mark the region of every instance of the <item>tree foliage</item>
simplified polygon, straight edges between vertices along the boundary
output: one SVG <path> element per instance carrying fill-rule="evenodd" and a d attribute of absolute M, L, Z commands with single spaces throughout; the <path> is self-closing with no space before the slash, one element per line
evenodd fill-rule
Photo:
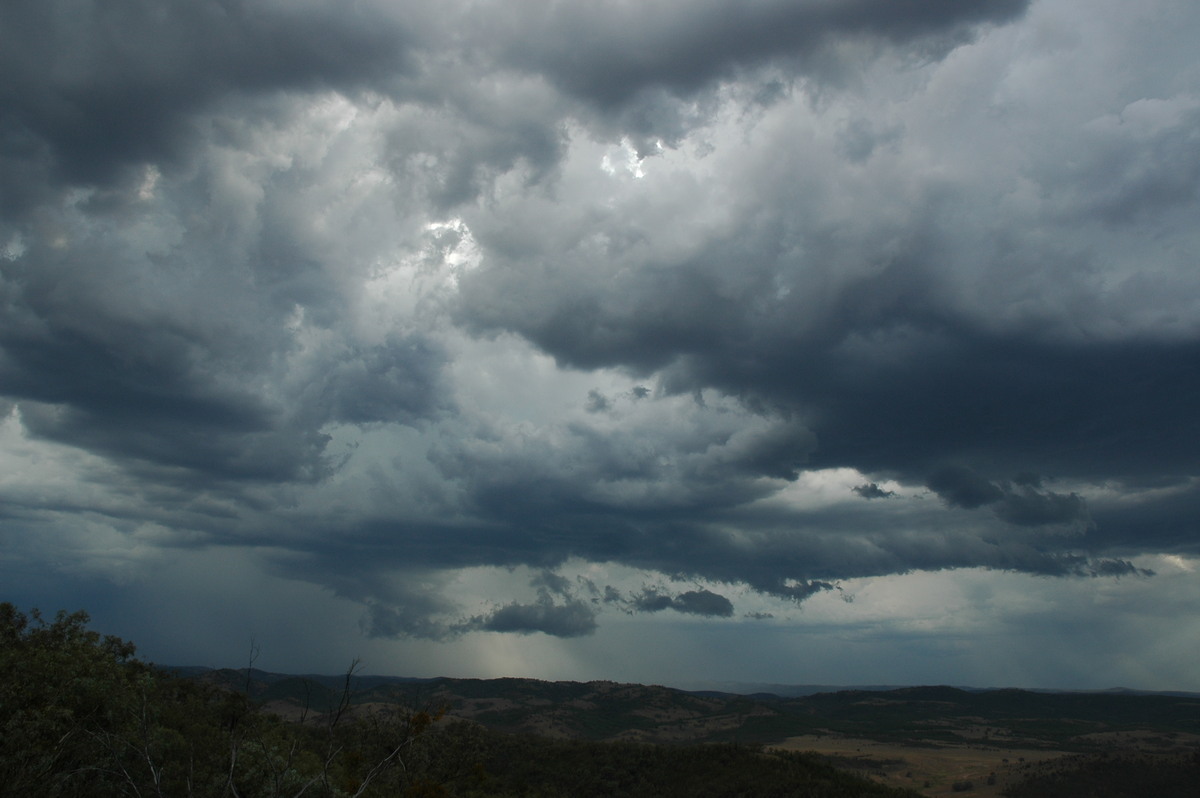
<path fill-rule="evenodd" d="M 1160 798 L 1191 798 L 1200 792 L 1200 748 L 1187 752 L 1157 753 L 1142 751 L 1130 751 L 1072 756 L 1041 763 L 1028 768 L 1021 779 L 1002 792 L 1008 798 L 1140 798 L 1145 795 Z"/>
<path fill-rule="evenodd" d="M 246 696 L 172 676 L 136 659 L 133 644 L 89 630 L 87 613 L 59 613 L 49 622 L 35 609 L 27 615 L 5 602 L 0 607 L 0 783 L 5 794 L 28 796 L 228 796 L 232 798 L 276 798 L 280 796 L 369 796 L 381 794 L 384 777 L 403 770 L 403 755 L 430 721 L 429 714 L 399 710 L 350 719 L 348 696 L 334 711 L 316 714 L 306 723 L 288 723 L 255 707 Z M 392 778 L 389 787 L 406 789 L 403 779 Z"/>

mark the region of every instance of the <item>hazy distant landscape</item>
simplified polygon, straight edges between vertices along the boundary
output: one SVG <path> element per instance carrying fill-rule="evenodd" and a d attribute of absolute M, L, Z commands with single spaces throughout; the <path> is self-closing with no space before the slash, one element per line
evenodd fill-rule
<path fill-rule="evenodd" d="M 790 697 L 763 693 L 739 694 L 710 691 L 692 692 L 657 686 L 603 682 L 551 682 L 528 679 L 419 679 L 354 675 L 352 705 L 364 708 L 384 704 L 444 707 L 447 717 L 467 719 L 500 731 L 576 739 L 669 742 L 740 742 L 775 745 L 791 737 L 820 734 L 930 745 L 986 742 L 996 748 L 1026 748 L 1083 752 L 1106 750 L 1121 742 L 1140 747 L 1166 747 L 1200 739 L 1200 694 L 1148 695 L 1126 692 L 1037 692 L 1013 689 L 972 691 L 950 687 L 911 687 L 882 690 L 848 689 Z M 276 714 L 291 718 L 335 705 L 342 692 L 346 676 L 301 676 L 242 669 L 180 669 L 178 673 L 231 690 L 248 690 L 249 696 Z"/>
<path fill-rule="evenodd" d="M 362 713 L 382 706 L 437 707 L 445 712 L 445 721 L 465 720 L 494 731 L 562 740 L 605 742 L 645 742 L 668 745 L 732 743 L 784 751 L 812 752 L 840 770 L 927 795 L 1139 795 L 1150 773 L 1166 774 L 1155 795 L 1170 795 L 1172 779 L 1185 791 L 1186 780 L 1200 771 L 1200 694 L 1153 695 L 1124 690 L 1085 692 L 962 689 L 942 686 L 854 689 L 780 685 L 778 694 L 679 690 L 665 687 L 607 682 L 550 682 L 527 679 L 418 679 L 356 675 L 352 704 Z M 266 709 L 292 720 L 338 702 L 346 676 L 301 676 L 245 670 L 178 669 L 191 678 L 232 690 L 245 690 Z M 1104 784 L 1094 784 L 1099 771 Z"/>

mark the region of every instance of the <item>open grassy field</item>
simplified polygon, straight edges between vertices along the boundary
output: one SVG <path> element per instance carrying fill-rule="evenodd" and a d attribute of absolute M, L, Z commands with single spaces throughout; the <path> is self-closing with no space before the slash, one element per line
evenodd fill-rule
<path fill-rule="evenodd" d="M 852 769 L 877 781 L 893 786 L 909 788 L 928 796 L 998 796 L 1003 787 L 1017 778 L 1024 765 L 1064 756 L 1064 751 L 999 749 L 991 746 L 968 744 L 933 747 L 827 735 L 804 735 L 791 738 L 774 747 L 793 751 L 814 752 L 830 758 L 840 768 Z M 969 789 L 961 789 L 967 781 L 974 785 Z M 995 774 L 994 783 L 988 784 L 990 774 Z"/>
<path fill-rule="evenodd" d="M 785 750 L 818 753 L 839 768 L 851 770 L 885 784 L 911 789 L 928 796 L 997 797 L 1006 786 L 1016 783 L 1028 775 L 1047 772 L 1041 765 L 1060 758 L 1078 760 L 1080 755 L 1067 749 L 998 747 L 974 740 L 946 744 L 914 739 L 910 741 L 882 741 L 831 734 L 808 734 L 789 738 L 775 747 Z M 1088 743 L 1094 747 L 1091 756 L 1120 755 L 1149 755 L 1152 761 L 1200 750 L 1200 735 L 1184 733 L 1160 733 L 1143 731 L 1128 733 L 1105 733 L 1089 735 Z"/>

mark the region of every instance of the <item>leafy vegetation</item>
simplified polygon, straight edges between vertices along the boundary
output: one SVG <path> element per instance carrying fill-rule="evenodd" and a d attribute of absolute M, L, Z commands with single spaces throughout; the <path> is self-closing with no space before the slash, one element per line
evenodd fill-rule
<path fill-rule="evenodd" d="M 1128 752 L 1082 755 L 1066 757 L 1031 767 L 1021 780 L 1002 792 L 1008 798 L 1118 798 L 1148 796 L 1159 798 L 1194 798 L 1200 785 L 1200 751 L 1190 753 L 1158 754 L 1142 752 Z"/>
<path fill-rule="evenodd" d="M 427 763 L 425 772 L 450 795 L 472 798 L 486 796 L 545 798 L 599 796 L 638 798 L 728 796 L 832 798 L 856 796 L 901 798 L 917 794 L 874 783 L 826 765 L 812 755 L 764 750 L 760 747 L 723 744 L 676 746 L 636 743 L 554 739 L 505 734 L 460 721 L 431 734 L 423 750 L 437 754 L 437 761 Z"/>
<path fill-rule="evenodd" d="M 397 710 L 364 714 L 350 721 L 348 700 L 305 723 L 288 723 L 258 709 L 242 694 L 165 674 L 136 659 L 133 644 L 88 630 L 86 613 L 59 613 L 49 622 L 35 609 L 26 615 L 7 602 L 0 607 L 0 785 L 4 794 L 27 796 L 229 796 L 233 798 L 270 798 L 276 796 L 362 796 L 394 794 L 398 786 L 407 788 L 402 757 L 433 719 L 428 713 Z"/>

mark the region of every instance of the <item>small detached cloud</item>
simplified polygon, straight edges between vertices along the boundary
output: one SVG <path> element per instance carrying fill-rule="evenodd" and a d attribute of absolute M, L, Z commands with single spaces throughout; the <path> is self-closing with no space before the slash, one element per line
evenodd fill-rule
<path fill-rule="evenodd" d="M 653 613 L 669 609 L 681 613 L 713 617 L 731 617 L 735 611 L 732 602 L 726 597 L 706 589 L 687 591 L 673 596 L 662 592 L 654 588 L 647 588 L 641 593 L 632 597 L 628 603 L 632 611 Z"/>
<path fill-rule="evenodd" d="M 874 499 L 894 497 L 896 495 L 895 491 L 887 490 L 882 489 L 877 483 L 870 483 L 856 486 L 850 489 L 855 493 L 866 499 Z"/>
<path fill-rule="evenodd" d="M 582 601 L 572 600 L 558 604 L 547 594 L 543 594 L 533 603 L 523 604 L 515 602 L 500 607 L 490 613 L 473 618 L 462 627 L 464 631 L 471 630 L 525 634 L 541 633 L 556 637 L 568 638 L 591 635 L 597 627 L 594 609 Z"/>
<path fill-rule="evenodd" d="M 593 389 L 589 391 L 585 408 L 588 413 L 601 413 L 610 409 L 612 401 L 598 390 Z"/>
<path fill-rule="evenodd" d="M 457 623 L 450 627 L 455 634 L 476 631 L 520 634 L 525 635 L 539 633 L 554 637 L 569 638 L 592 635 L 597 628 L 596 607 L 576 596 L 571 579 L 545 568 L 530 579 L 530 586 L 536 589 L 536 600 L 526 603 L 515 601 Z M 594 586 L 584 580 L 584 587 L 594 590 Z"/>

